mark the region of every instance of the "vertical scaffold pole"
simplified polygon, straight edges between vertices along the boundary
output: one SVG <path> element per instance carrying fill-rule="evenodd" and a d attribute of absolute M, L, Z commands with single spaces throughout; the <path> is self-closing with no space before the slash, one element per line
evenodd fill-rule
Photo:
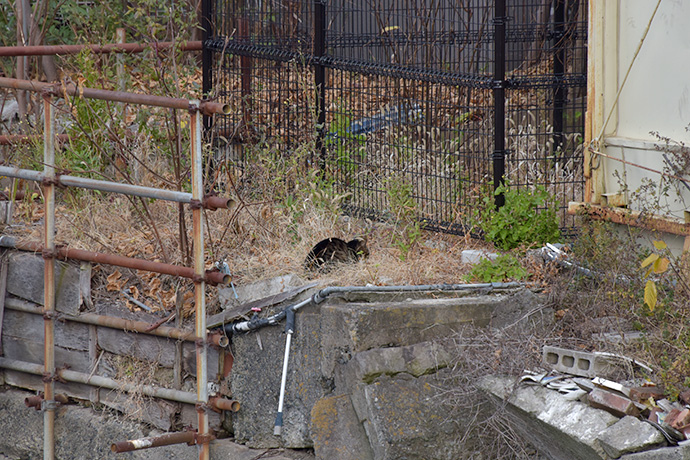
<path fill-rule="evenodd" d="M 54 349 L 55 282 L 54 266 L 55 240 L 55 177 L 54 108 L 50 95 L 44 95 L 44 173 L 46 178 L 43 184 L 43 193 L 45 202 L 44 225 L 44 313 L 44 399 L 43 403 L 44 423 L 44 460 L 54 460 L 54 431 L 56 403 L 54 397 L 55 364 Z"/>
<path fill-rule="evenodd" d="M 190 104 L 191 154 L 192 199 L 196 201 L 192 204 L 193 224 L 193 247 L 195 278 L 195 315 L 196 351 L 198 428 L 199 460 L 208 460 L 210 449 L 209 426 L 208 422 L 207 355 L 206 310 L 205 306 L 204 257 L 204 250 L 202 208 L 201 204 L 203 193 L 201 131 L 202 119 L 200 121 L 199 102 L 195 101 Z"/>

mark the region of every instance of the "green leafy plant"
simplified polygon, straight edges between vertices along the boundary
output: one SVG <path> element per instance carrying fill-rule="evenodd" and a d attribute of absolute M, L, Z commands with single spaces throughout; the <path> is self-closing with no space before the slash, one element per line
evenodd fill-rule
<path fill-rule="evenodd" d="M 647 280 L 644 291 L 644 301 L 651 311 L 654 311 L 657 305 L 658 299 L 658 290 L 655 281 L 648 278 L 653 274 L 659 275 L 664 273 L 668 270 L 670 263 L 669 259 L 657 253 L 651 253 L 641 264 L 641 268 L 647 268 L 646 272 L 644 276 Z M 666 243 L 662 241 L 654 241 L 653 244 L 658 251 L 662 251 L 667 249 Z"/>
<path fill-rule="evenodd" d="M 330 125 L 330 131 L 323 141 L 326 148 L 333 151 L 333 156 L 336 160 L 337 166 L 342 170 L 349 173 L 353 173 L 356 168 L 356 164 L 358 157 L 364 154 L 364 148 L 366 136 L 362 134 L 357 135 L 350 132 L 351 116 L 347 114 L 340 113 L 336 113 L 333 120 Z"/>
<path fill-rule="evenodd" d="M 495 191 L 494 196 L 504 192 L 505 198 L 505 205 L 497 210 L 494 207 L 492 197 L 484 198 L 484 210 L 481 214 L 481 227 L 489 241 L 494 242 L 499 249 L 508 250 L 524 245 L 530 246 L 557 241 L 560 237 L 559 224 L 555 210 L 559 205 L 543 186 L 536 186 L 533 190 L 516 189 L 501 185 Z"/>
<path fill-rule="evenodd" d="M 419 240 L 421 238 L 424 225 L 417 217 L 417 204 L 414 198 L 412 185 L 397 178 L 389 178 L 386 185 L 386 190 L 388 198 L 390 209 L 394 216 L 395 222 L 397 227 L 392 236 L 392 243 L 400 250 L 400 259 L 405 260 L 409 252 Z"/>
<path fill-rule="evenodd" d="M 510 280 L 521 280 L 525 279 L 529 276 L 528 272 L 524 269 L 517 258 L 509 254 L 500 255 L 493 260 L 489 259 L 484 259 L 475 265 L 470 272 L 465 276 L 465 280 L 469 282 L 478 281 L 486 283 L 493 282 L 500 282 Z"/>

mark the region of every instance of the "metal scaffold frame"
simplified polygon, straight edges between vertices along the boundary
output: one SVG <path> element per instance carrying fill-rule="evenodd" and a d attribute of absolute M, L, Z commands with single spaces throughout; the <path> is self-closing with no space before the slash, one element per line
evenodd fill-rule
<path fill-rule="evenodd" d="M 209 344 L 222 345 L 222 338 L 208 336 L 206 326 L 205 286 L 207 282 L 215 284 L 229 282 L 229 276 L 218 273 L 205 273 L 202 209 L 228 208 L 232 200 L 216 197 L 203 197 L 201 122 L 200 115 L 226 114 L 230 111 L 227 105 L 213 102 L 156 96 L 88 88 L 74 85 L 54 84 L 0 77 L 0 87 L 37 92 L 42 94 L 44 107 L 44 172 L 2 166 L 1 175 L 41 182 L 44 198 L 44 244 L 4 244 L 2 245 L 40 252 L 45 260 L 44 285 L 44 364 L 42 369 L 44 396 L 40 406 L 44 414 L 44 459 L 55 459 L 55 411 L 58 406 L 55 393 L 54 382 L 59 379 L 76 382 L 83 380 L 79 373 L 64 374 L 69 371 L 56 369 L 54 330 L 56 317 L 55 302 L 55 275 L 54 260 L 72 258 L 165 273 L 191 278 L 195 286 L 195 330 L 197 387 L 195 403 L 198 414 L 197 432 L 181 437 L 174 436 L 155 442 L 153 446 L 182 442 L 198 445 L 199 460 L 209 459 L 209 444 L 213 437 L 209 427 L 207 411 L 213 409 L 238 410 L 239 402 L 214 397 L 210 402 L 207 386 L 207 352 Z M 93 180 L 56 174 L 55 166 L 55 107 L 52 100 L 66 95 L 151 106 L 188 110 L 190 115 L 191 143 L 190 147 L 192 194 L 114 182 Z M 193 269 L 115 255 L 94 253 L 57 247 L 55 243 L 55 185 L 64 185 L 190 204 L 192 208 L 194 258 Z M 36 374 L 36 365 L 27 366 L 0 357 L 0 367 Z M 94 380 L 93 376 L 88 379 L 90 384 L 107 388 L 115 384 L 110 379 L 102 378 Z M 127 328 L 134 325 L 114 323 L 107 317 L 99 317 L 93 320 L 108 326 Z M 152 388 L 151 396 L 180 398 L 189 403 L 189 396 L 183 392 L 162 396 Z M 190 340 L 180 332 L 171 330 L 169 334 Z M 127 451 L 138 443 L 127 441 Z"/>

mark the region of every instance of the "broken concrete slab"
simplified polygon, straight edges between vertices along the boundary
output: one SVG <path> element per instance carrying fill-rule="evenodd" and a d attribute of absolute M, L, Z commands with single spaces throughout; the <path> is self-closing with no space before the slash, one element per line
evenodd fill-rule
<path fill-rule="evenodd" d="M 365 431 L 352 405 L 349 395 L 341 393 L 341 395 L 326 397 L 321 399 L 315 404 L 311 414 L 311 429 L 314 446 L 315 454 L 318 459 L 358 460 L 373 460 L 374 456 Z"/>
<path fill-rule="evenodd" d="M 619 459 L 624 460 L 690 460 L 690 445 L 684 445 L 682 446 L 662 448 L 624 455 Z"/>
<path fill-rule="evenodd" d="M 480 385 L 489 394 L 501 401 L 507 402 L 505 408 L 515 420 L 514 427 L 541 452 L 552 460 L 582 460 L 605 459 L 606 455 L 597 439 L 601 432 L 618 421 L 617 417 L 578 401 L 570 401 L 557 392 L 538 386 L 523 386 L 514 388 L 514 379 L 506 377 L 491 377 L 483 380 Z"/>
<path fill-rule="evenodd" d="M 464 447 L 454 442 L 455 421 L 447 418 L 445 412 L 439 409 L 440 400 L 435 399 L 435 389 L 438 385 L 436 375 L 426 375 L 416 378 L 406 374 L 401 374 L 393 378 L 383 376 L 370 385 L 359 384 L 353 394 L 353 404 L 359 418 L 365 422 L 364 427 L 376 460 L 390 460 L 408 458 L 420 458 L 421 453 L 428 451 L 429 446 L 435 446 L 434 455 L 425 458 L 444 459 L 450 460 L 460 458 Z"/>
<path fill-rule="evenodd" d="M 301 278 L 293 274 L 289 274 L 268 279 L 261 280 L 245 285 L 237 285 L 226 287 L 220 287 L 218 290 L 218 296 L 222 308 L 225 309 L 272 296 L 305 284 Z"/>
<path fill-rule="evenodd" d="M 665 438 L 660 432 L 651 425 L 631 416 L 626 416 L 614 424 L 603 430 L 597 438 L 605 453 L 613 459 L 616 459 L 627 453 L 638 452 L 665 445 Z"/>
<path fill-rule="evenodd" d="M 322 368 L 323 375 L 332 375 L 336 364 L 347 361 L 353 353 L 381 347 L 397 347 L 451 336 L 465 326 L 474 325 L 479 327 L 488 325 L 495 308 L 510 297 L 506 295 L 429 299 L 410 299 L 372 303 L 354 302 L 342 303 L 330 302 L 322 305 L 322 334 L 324 338 Z"/>
<path fill-rule="evenodd" d="M 23 299 L 42 305 L 44 304 L 44 260 L 41 256 L 30 253 L 17 252 L 9 254 L 8 258 L 9 264 L 7 278 L 7 292 Z M 80 266 L 55 260 L 55 280 L 56 310 L 67 314 L 74 315 L 78 314 L 82 300 L 79 286 L 80 274 Z"/>

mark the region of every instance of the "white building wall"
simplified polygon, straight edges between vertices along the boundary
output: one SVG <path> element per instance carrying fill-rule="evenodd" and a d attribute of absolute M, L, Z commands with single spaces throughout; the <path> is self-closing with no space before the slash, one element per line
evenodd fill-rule
<path fill-rule="evenodd" d="M 653 133 L 690 145 L 690 42 L 690 0 L 662 0 L 637 57 L 631 68 L 631 63 L 657 4 L 657 0 L 590 0 L 590 14 L 595 15 L 590 20 L 590 84 L 591 138 L 599 140 L 598 146 L 602 153 L 659 171 L 664 169 L 663 152 L 657 148 L 662 144 Z M 621 193 L 613 202 L 627 202 L 630 208 L 636 209 L 640 204 L 630 200 L 632 191 L 639 189 L 644 177 L 660 184 L 661 176 L 649 171 L 595 155 L 592 161 L 595 168 L 592 172 L 593 202 L 599 202 Z M 662 201 L 663 211 L 684 219 L 690 203 L 690 190 L 676 181 L 669 197 Z M 623 83 L 623 88 L 616 104 L 616 94 Z M 629 67 L 631 72 L 624 84 L 624 79 Z M 681 190 L 680 196 L 676 195 L 676 190 Z M 690 176 L 685 177 L 690 185 Z"/>

